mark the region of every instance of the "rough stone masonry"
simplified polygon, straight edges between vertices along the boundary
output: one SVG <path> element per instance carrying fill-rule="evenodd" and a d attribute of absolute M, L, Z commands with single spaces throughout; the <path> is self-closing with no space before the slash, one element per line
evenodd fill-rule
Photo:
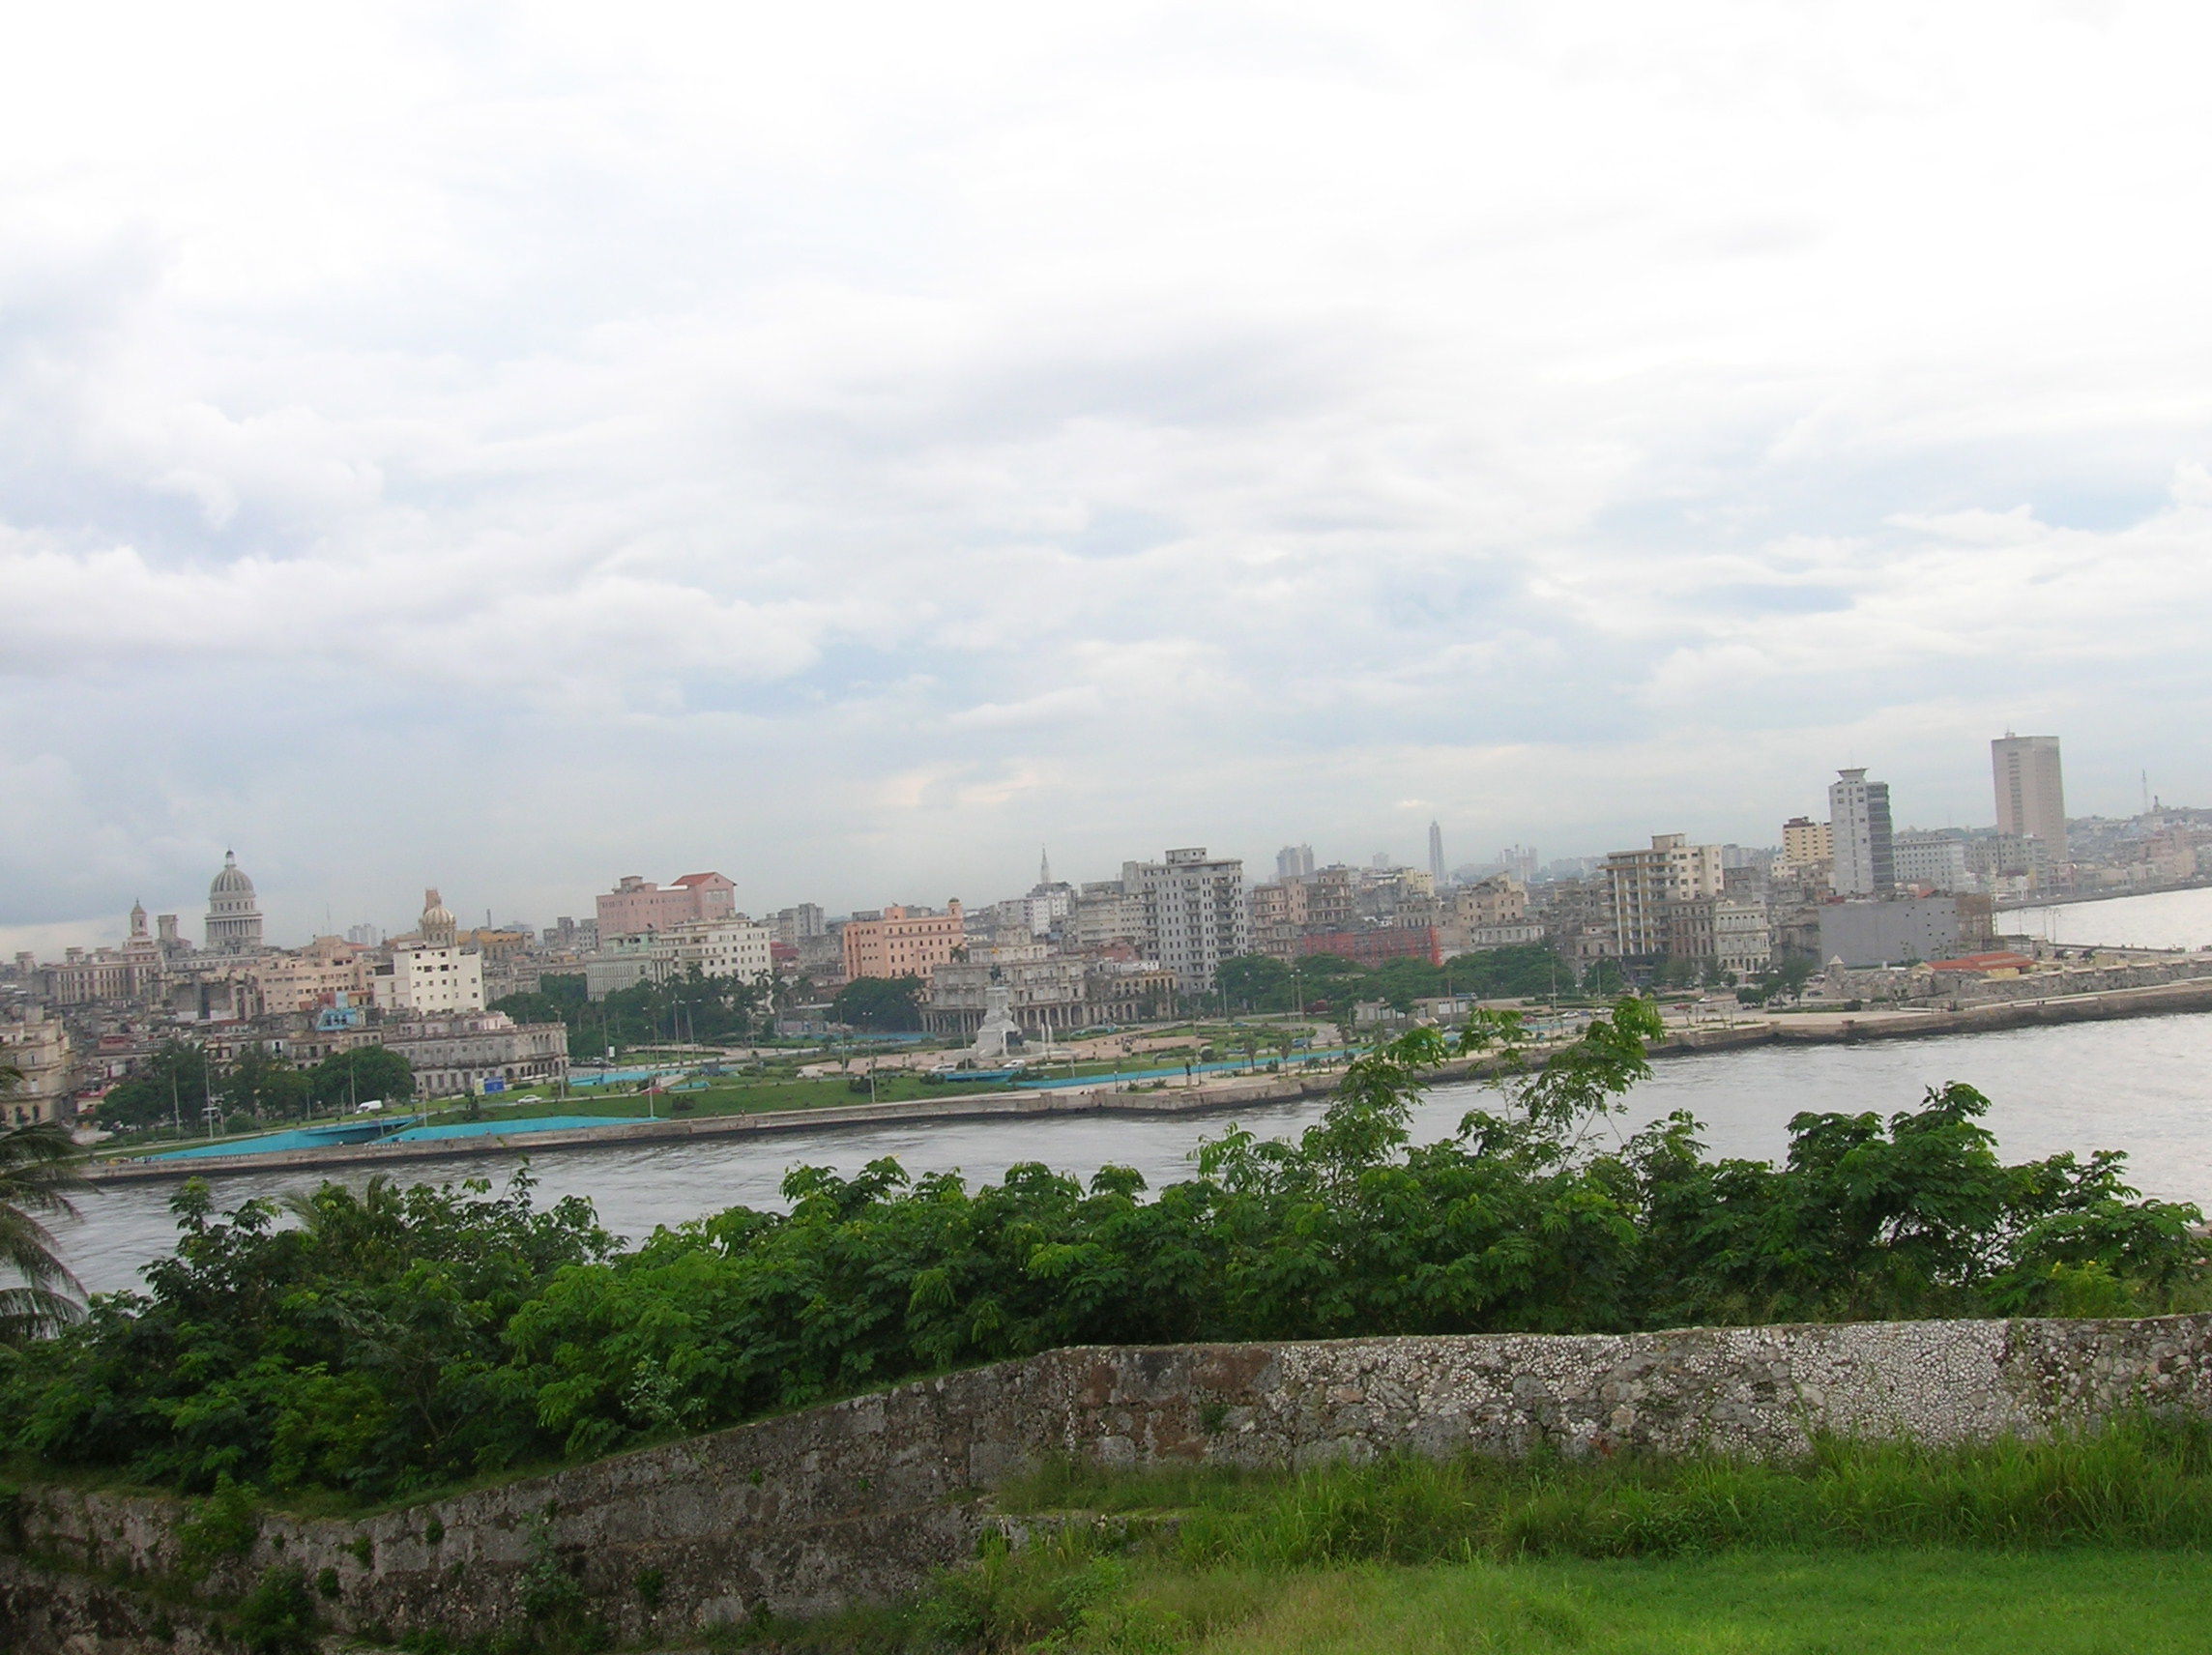
<path fill-rule="evenodd" d="M 249 1551 L 218 1568 L 206 1589 L 235 1596 L 276 1564 L 335 1582 L 330 1617 L 347 1630 L 491 1632 L 520 1617 L 527 1574 L 556 1559 L 621 1638 L 674 1637 L 754 1612 L 809 1613 L 914 1590 L 936 1569 L 972 1556 L 991 1516 L 987 1492 L 1050 1455 L 1133 1467 L 1178 1461 L 1279 1468 L 1393 1454 L 1522 1456 L 1543 1442 L 1565 1454 L 1797 1453 L 1819 1433 L 1956 1443 L 2094 1423 L 2127 1408 L 2212 1413 L 2212 1316 L 2133 1321 L 1968 1321 L 1686 1330 L 1620 1336 L 1488 1335 L 1153 1348 L 1077 1348 L 985 1367 L 358 1520 L 263 1516 Z M 0 1559 L 0 1645 L 28 1654 L 111 1655 L 157 1646 L 128 1579 L 182 1571 L 179 1527 L 192 1501 L 35 1486 L 17 1502 L 13 1558 Z"/>

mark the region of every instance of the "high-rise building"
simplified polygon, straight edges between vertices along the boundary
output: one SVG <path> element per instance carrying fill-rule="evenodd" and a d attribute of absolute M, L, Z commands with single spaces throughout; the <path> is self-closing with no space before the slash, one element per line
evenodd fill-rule
<path fill-rule="evenodd" d="M 1441 826 L 1437 821 L 1432 820 L 1428 829 L 1428 848 L 1429 869 L 1434 890 L 1441 891 L 1448 883 L 1445 869 Z"/>
<path fill-rule="evenodd" d="M 1870 896 L 1887 894 L 1895 885 L 1893 838 L 1888 784 L 1867 781 L 1864 768 L 1839 769 L 1839 780 L 1829 786 L 1833 889 L 1841 896 Z"/>
<path fill-rule="evenodd" d="M 1625 958 L 1672 952 L 1676 939 L 1670 930 L 1674 906 L 1721 896 L 1725 887 L 1719 845 L 1691 845 L 1684 834 L 1653 835 L 1649 849 L 1610 853 L 1606 858 L 1604 910 L 1612 934 L 1613 950 Z M 1699 947 L 1700 957 L 1710 952 L 1709 947 Z"/>
<path fill-rule="evenodd" d="M 1204 847 L 1169 850 L 1161 862 L 1124 863 L 1123 887 L 1141 899 L 1161 967 L 1174 973 L 1181 993 L 1209 992 L 1219 963 L 1250 952 L 1250 933 L 1241 858 L 1210 858 Z"/>
<path fill-rule="evenodd" d="M 1315 871 L 1315 859 L 1312 848 L 1310 844 L 1283 847 L 1277 854 L 1277 880 L 1285 883 L 1311 877 Z"/>
<path fill-rule="evenodd" d="M 2050 861 L 2056 864 L 2067 860 L 2067 833 L 2062 782 L 2059 740 L 2054 737 L 2020 737 L 2009 734 L 1991 742 L 1998 834 L 2006 836 L 2042 839 Z"/>

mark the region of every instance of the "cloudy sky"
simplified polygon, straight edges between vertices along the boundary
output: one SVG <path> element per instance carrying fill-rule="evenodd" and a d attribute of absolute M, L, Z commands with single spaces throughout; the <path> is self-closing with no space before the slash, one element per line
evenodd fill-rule
<path fill-rule="evenodd" d="M 1768 844 L 1846 763 L 1890 778 L 1905 823 L 1989 822 L 1987 740 L 2008 728 L 2062 736 L 2074 811 L 2132 811 L 2144 769 L 2167 799 L 2212 803 L 2205 624 L 2212 611 L 2212 25 L 2191 5 L 1671 4 L 555 6 L 45 6 L 12 20 L 0 100 L 0 944 L 108 939 L 132 897 L 194 915 L 226 845 L 256 877 L 279 940 L 366 919 L 397 927 L 434 883 L 463 915 L 578 915 L 616 875 L 722 868 L 752 909 L 1010 894 L 1049 841 L 1059 874 L 1092 879 L 1169 845 L 1418 858 L 1433 815 L 1456 862 L 1527 840 L 1549 858 L 1665 831 Z"/>

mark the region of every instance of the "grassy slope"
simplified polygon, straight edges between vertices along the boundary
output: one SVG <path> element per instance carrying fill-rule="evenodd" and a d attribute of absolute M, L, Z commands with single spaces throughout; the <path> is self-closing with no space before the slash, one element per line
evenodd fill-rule
<path fill-rule="evenodd" d="M 914 1655 L 945 1649 L 1148 1655 L 1311 1655 L 1387 1650 L 1842 1652 L 1939 1649 L 1943 1653 L 2212 1649 L 2212 1425 L 2134 1420 L 2095 1435 L 1949 1450 L 1877 1443 L 1828 1443 L 1802 1462 L 1395 1463 L 1251 1476 L 1195 1467 L 1127 1476 L 1063 1464 L 1001 1492 L 1000 1508 L 1037 1527 L 1033 1545 L 994 1549 L 914 1603 L 817 1624 L 732 1633 L 737 1644 L 832 1655 Z"/>
<path fill-rule="evenodd" d="M 2203 1650 L 2212 1645 L 2212 1568 L 2201 1554 L 2093 1551 L 2019 1554 L 1939 1551 L 1816 1556 L 1739 1553 L 1696 1559 L 1534 1562 L 1297 1573 L 1260 1582 L 1215 1582 L 1208 1598 L 1259 1597 L 1254 1614 L 1185 1645 L 1208 1655 L 1374 1655 L 1378 1651 L 1612 1655 L 2113 1655 Z M 1191 1578 L 1137 1596 L 1169 1612 L 1210 1582 Z"/>

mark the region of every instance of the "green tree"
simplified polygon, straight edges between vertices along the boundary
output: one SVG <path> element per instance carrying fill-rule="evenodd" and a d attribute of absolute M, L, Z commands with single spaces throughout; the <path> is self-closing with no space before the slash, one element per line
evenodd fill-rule
<path fill-rule="evenodd" d="M 164 1042 L 138 1068 L 112 1087 L 94 1111 L 97 1123 L 111 1130 L 127 1130 L 169 1123 L 173 1118 L 187 1123 L 196 1120 L 211 1091 L 209 1064 L 202 1045 L 173 1038 Z"/>
<path fill-rule="evenodd" d="M 61 1259 L 46 1220 L 77 1216 L 70 1196 L 88 1187 L 76 1169 L 80 1153 L 65 1126 L 48 1120 L 0 1132 L 0 1263 L 17 1279 L 0 1290 L 0 1345 L 18 1346 L 31 1339 L 53 1332 L 81 1317 L 81 1287 Z M 23 1077 L 18 1067 L 0 1061 L 0 1098 L 17 1089 Z"/>
<path fill-rule="evenodd" d="M 318 1064 L 311 1076 L 312 1094 L 317 1104 L 342 1112 L 371 1100 L 405 1106 L 414 1100 L 415 1087 L 411 1064 L 403 1056 L 380 1045 L 367 1045 L 331 1054 Z"/>
<path fill-rule="evenodd" d="M 258 1118 L 282 1119 L 306 1115 L 312 1093 L 308 1077 L 259 1045 L 247 1048 L 220 1077 L 217 1088 L 228 1109 L 249 1113 Z"/>
<path fill-rule="evenodd" d="M 1286 1011 L 1294 1008 L 1293 969 L 1285 962 L 1267 955 L 1236 956 L 1218 964 L 1215 982 L 1233 1008 L 1249 1011 Z"/>
<path fill-rule="evenodd" d="M 921 1028 L 920 1011 L 925 986 L 920 976 L 908 974 L 893 978 L 858 977 L 847 983 L 831 1002 L 836 1019 L 858 1029 L 888 1031 L 910 1031 Z"/>

